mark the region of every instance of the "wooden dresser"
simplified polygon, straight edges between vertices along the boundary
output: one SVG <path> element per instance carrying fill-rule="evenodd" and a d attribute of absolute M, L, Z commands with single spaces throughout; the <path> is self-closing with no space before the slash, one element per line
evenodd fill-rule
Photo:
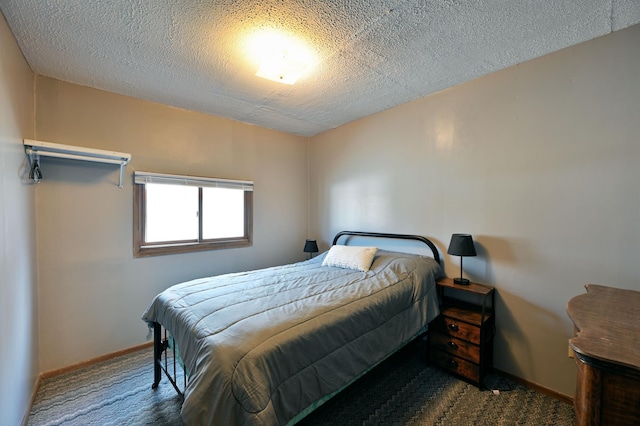
<path fill-rule="evenodd" d="M 574 352 L 578 374 L 574 403 L 577 425 L 640 425 L 640 292 L 590 284 L 586 286 L 587 293 L 572 298 L 568 303 L 567 312 L 575 326 L 576 334 L 570 341 L 570 345 Z"/>

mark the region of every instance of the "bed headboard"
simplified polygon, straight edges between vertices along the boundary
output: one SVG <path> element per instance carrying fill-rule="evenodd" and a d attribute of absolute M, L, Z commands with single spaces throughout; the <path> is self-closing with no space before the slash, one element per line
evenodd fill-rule
<path fill-rule="evenodd" d="M 435 245 L 428 239 L 422 236 L 417 235 L 403 234 L 381 233 L 354 231 L 341 231 L 335 235 L 332 245 L 336 245 L 339 239 L 343 236 L 375 237 L 380 238 L 387 238 L 420 241 L 429 247 L 433 255 L 433 257 L 440 265 L 440 258 L 439 253 Z"/>

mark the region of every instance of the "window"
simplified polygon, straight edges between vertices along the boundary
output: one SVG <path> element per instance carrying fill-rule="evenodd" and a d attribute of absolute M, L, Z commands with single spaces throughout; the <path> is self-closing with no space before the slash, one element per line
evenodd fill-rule
<path fill-rule="evenodd" d="M 252 206 L 253 182 L 141 172 L 134 173 L 134 255 L 138 257 L 224 248 L 250 246 L 252 239 Z"/>

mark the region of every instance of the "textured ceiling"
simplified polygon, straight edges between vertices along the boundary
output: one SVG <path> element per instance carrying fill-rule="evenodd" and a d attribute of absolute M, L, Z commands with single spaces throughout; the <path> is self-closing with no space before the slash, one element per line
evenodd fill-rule
<path fill-rule="evenodd" d="M 274 1 L 226 0 L 209 1 L 103 0 L 0 0 L 0 7 L 33 71 L 53 78 L 178 107 L 195 110 L 308 137 L 346 123 L 536 57 L 640 23 L 640 0 L 325 0 Z M 265 28 L 279 29 L 304 40 L 318 54 L 319 64 L 292 86 L 255 77 L 257 66 L 247 57 L 243 43 L 248 35 Z"/>

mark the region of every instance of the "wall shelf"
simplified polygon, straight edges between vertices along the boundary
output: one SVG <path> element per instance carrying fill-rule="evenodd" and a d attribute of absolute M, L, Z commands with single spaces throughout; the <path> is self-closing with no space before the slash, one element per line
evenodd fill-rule
<path fill-rule="evenodd" d="M 24 139 L 25 152 L 29 157 L 31 165 L 31 169 L 30 176 L 36 183 L 40 181 L 41 177 L 39 170 L 39 157 L 51 157 L 76 160 L 119 165 L 120 167 L 120 178 L 119 187 L 123 188 L 124 168 L 131 159 L 131 154 L 76 146 Z"/>

